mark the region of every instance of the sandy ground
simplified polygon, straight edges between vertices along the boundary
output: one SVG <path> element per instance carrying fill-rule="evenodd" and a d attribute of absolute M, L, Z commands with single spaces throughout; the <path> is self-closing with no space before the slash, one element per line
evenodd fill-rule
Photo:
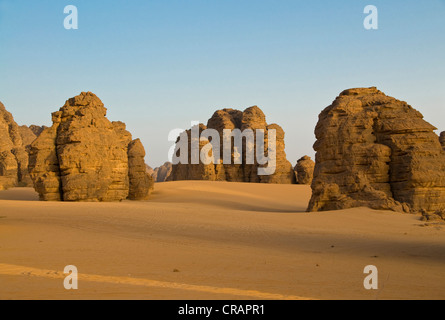
<path fill-rule="evenodd" d="M 445 226 L 421 222 L 417 216 L 361 208 L 334 212 L 304 213 L 310 194 L 310 187 L 294 185 L 270 185 L 189 181 L 157 184 L 152 200 L 145 202 L 99 203 L 56 203 L 38 202 L 36 194 L 30 189 L 16 189 L 0 192 L 0 299 L 297 299 L 302 298 L 325 299 L 445 299 Z M 79 290 L 68 290 L 63 288 L 63 268 L 68 265 L 75 265 L 79 272 Z M 375 265 L 379 272 L 379 290 L 365 290 L 363 268 L 368 265 Z"/>

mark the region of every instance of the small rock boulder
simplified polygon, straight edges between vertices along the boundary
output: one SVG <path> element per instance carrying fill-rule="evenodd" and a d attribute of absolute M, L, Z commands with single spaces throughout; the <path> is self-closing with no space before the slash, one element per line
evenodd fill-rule
<path fill-rule="evenodd" d="M 445 150 L 445 131 L 441 133 L 440 136 L 439 140 L 441 144 L 443 149 Z"/>
<path fill-rule="evenodd" d="M 315 165 L 315 162 L 308 156 L 304 156 L 298 160 L 296 165 L 294 169 L 296 177 L 297 183 L 298 184 L 310 185 L 312 183 Z"/>
<path fill-rule="evenodd" d="M 172 163 L 170 162 L 165 162 L 162 166 L 155 168 L 155 169 L 152 176 L 155 182 L 166 182 L 169 177 L 172 171 Z"/>

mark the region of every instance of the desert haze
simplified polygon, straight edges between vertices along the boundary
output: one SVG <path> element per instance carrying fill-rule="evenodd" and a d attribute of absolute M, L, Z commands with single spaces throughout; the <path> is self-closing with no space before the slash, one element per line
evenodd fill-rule
<path fill-rule="evenodd" d="M 195 181 L 176 181 L 157 184 L 150 201 L 110 203 L 39 202 L 38 194 L 32 188 L 17 188 L 0 192 L 0 299 L 444 299 L 445 228 L 440 223 L 420 221 L 419 216 L 364 208 L 309 213 L 305 212 L 311 195 L 311 187 L 304 185 L 282 185 Z M 363 282 L 366 275 L 363 271 L 366 265 L 376 265 L 379 271 L 379 290 L 364 290 Z M 65 290 L 63 268 L 68 265 L 75 265 L 79 272 L 79 290 Z"/>

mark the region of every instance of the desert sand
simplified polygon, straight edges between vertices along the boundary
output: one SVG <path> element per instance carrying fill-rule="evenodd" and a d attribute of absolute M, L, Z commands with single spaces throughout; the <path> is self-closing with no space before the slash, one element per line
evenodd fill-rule
<path fill-rule="evenodd" d="M 0 192 L 0 299 L 445 299 L 445 225 L 421 222 L 419 216 L 364 208 L 311 213 L 304 212 L 311 196 L 310 186 L 256 184 L 198 181 L 158 182 L 150 200 L 141 202 L 97 203 L 41 202 L 32 188 L 18 188 Z M 379 289 L 370 291 L 363 288 L 363 268 L 368 265 L 375 265 L 379 271 Z M 68 265 L 75 265 L 79 272 L 79 290 L 68 290 L 63 288 L 63 268 Z"/>

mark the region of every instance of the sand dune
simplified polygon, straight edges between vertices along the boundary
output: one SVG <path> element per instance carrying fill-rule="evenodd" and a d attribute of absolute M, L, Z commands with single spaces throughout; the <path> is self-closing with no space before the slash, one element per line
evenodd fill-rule
<path fill-rule="evenodd" d="M 193 181 L 158 183 L 151 200 L 143 202 L 99 203 L 60 203 L 40 202 L 32 189 L 16 189 L 0 192 L 0 299 L 284 299 L 314 298 L 319 299 L 445 299 L 445 226 L 421 222 L 417 216 L 361 208 L 331 212 L 305 213 L 310 194 L 310 187 L 297 185 L 273 185 Z M 63 286 L 63 270 L 66 265 L 76 265 L 79 271 L 79 290 L 66 291 Z M 363 270 L 366 265 L 376 265 L 379 271 L 379 290 L 369 291 L 363 288 Z"/>

